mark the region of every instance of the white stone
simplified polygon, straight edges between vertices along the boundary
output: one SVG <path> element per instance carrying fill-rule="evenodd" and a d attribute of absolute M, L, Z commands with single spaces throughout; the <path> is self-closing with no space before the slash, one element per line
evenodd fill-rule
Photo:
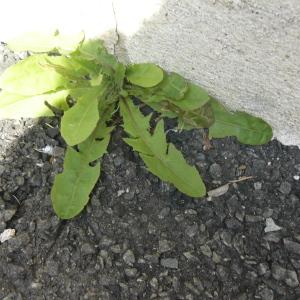
<path fill-rule="evenodd" d="M 10 239 L 14 236 L 15 236 L 15 229 L 5 229 L 0 235 L 0 242 L 2 243 Z"/>
<path fill-rule="evenodd" d="M 267 234 L 267 232 L 271 232 L 278 231 L 282 229 L 283 228 L 275 224 L 274 220 L 271 218 L 267 218 L 266 221 L 266 226 L 264 230 Z"/>

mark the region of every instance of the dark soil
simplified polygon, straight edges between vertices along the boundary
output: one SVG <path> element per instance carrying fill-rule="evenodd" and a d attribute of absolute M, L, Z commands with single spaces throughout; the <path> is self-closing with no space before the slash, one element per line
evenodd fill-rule
<path fill-rule="evenodd" d="M 101 179 L 93 191 L 89 205 L 79 217 L 69 221 L 60 221 L 53 212 L 49 195 L 55 174 L 61 171 L 64 145 L 58 131 L 58 121 L 54 119 L 43 119 L 37 124 L 32 121 L 0 121 L 0 233 L 9 228 L 16 229 L 16 236 L 0 244 L 0 299 L 188 299 L 264 299 L 300 299 L 299 275 L 300 270 L 300 150 L 296 147 L 287 147 L 274 140 L 267 145 L 254 147 L 242 145 L 232 138 L 212 141 L 212 148 L 204 152 L 201 132 L 196 130 L 177 134 L 170 132 L 167 137 L 184 153 L 187 160 L 197 166 L 210 190 L 243 176 L 252 176 L 254 178 L 232 184 L 225 194 L 215 198 L 191 199 L 147 172 L 143 163 L 121 140 L 123 133 L 119 130 L 114 131 L 108 154 L 104 157 Z M 54 155 L 43 154 L 37 151 L 48 145 L 54 146 Z M 272 221 L 281 228 L 272 225 Z"/>

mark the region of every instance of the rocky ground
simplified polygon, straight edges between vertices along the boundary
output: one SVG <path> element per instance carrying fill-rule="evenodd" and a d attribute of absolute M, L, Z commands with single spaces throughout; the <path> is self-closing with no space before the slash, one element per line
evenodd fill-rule
<path fill-rule="evenodd" d="M 115 130 L 109 150 L 103 161 L 101 180 L 93 191 L 89 205 L 79 217 L 69 221 L 60 221 L 53 212 L 49 195 L 55 174 L 61 170 L 63 153 L 65 145 L 59 135 L 57 119 L 42 119 L 38 123 L 31 120 L 9 121 L 0 121 L 0 234 L 6 229 L 15 229 L 15 236 L 0 244 L 0 299 L 165 299 L 252 299 L 300 299 L 300 149 L 284 146 L 275 140 L 264 146 L 252 147 L 238 144 L 233 138 L 212 141 L 212 149 L 204 151 L 201 131 L 191 131 L 178 134 L 171 132 L 167 136 L 185 155 L 189 162 L 197 165 L 210 191 L 242 176 L 250 176 L 248 180 L 230 183 L 228 191 L 219 196 L 192 200 L 147 172 L 141 160 L 121 140 L 123 133 L 119 130 Z M 47 145 L 54 150 L 50 154 L 40 153 Z"/>

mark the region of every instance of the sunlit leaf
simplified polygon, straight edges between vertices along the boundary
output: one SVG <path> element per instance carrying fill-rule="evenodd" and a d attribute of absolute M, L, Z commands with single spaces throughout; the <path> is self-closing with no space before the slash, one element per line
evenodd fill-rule
<path fill-rule="evenodd" d="M 67 144 L 71 146 L 76 145 L 84 141 L 91 133 L 95 128 L 99 119 L 98 105 L 97 90 L 93 89 L 90 89 L 86 91 L 87 92 L 76 99 L 77 103 L 64 114 L 61 121 L 61 133 Z"/>
<path fill-rule="evenodd" d="M 78 49 L 79 53 L 79 54 L 75 55 L 78 57 L 78 56 L 83 58 L 87 60 L 99 60 L 99 57 L 100 59 L 102 49 L 104 48 L 103 41 L 98 39 L 91 39 L 93 40 L 88 40 L 84 41 Z"/>
<path fill-rule="evenodd" d="M 50 105 L 60 109 L 65 110 L 67 106 L 66 102 L 66 98 L 70 92 L 67 90 L 60 91 L 34 96 L 26 96 L 8 93 L 4 91 L 0 92 L 0 119 L 9 119 L 30 118 L 35 118 L 45 116 L 53 116 L 53 112 L 45 105 L 45 102 L 49 103 Z"/>
<path fill-rule="evenodd" d="M 89 195 L 100 175 L 100 164 L 98 163 L 92 167 L 85 160 L 84 155 L 69 147 L 67 150 L 64 162 L 64 172 L 56 176 L 51 193 L 53 207 L 57 215 L 62 219 L 68 219 L 77 215 L 86 205 L 89 199 Z"/>
<path fill-rule="evenodd" d="M 44 33 L 38 33 L 36 32 L 23 34 L 23 35 L 13 39 L 8 42 L 8 47 L 12 50 L 17 52 L 21 51 L 44 52 L 49 52 L 53 50 L 57 50 L 63 53 L 68 53 L 76 50 L 76 49 L 83 40 L 84 36 L 83 32 L 79 33 L 75 35 L 61 35 L 57 31 L 47 35 Z"/>
<path fill-rule="evenodd" d="M 37 55 L 31 56 L 6 69 L 0 78 L 0 88 L 7 92 L 14 94 L 19 94 L 31 96 L 41 94 L 46 92 L 53 91 L 59 88 L 63 87 L 68 84 L 68 79 L 64 77 L 58 73 L 52 68 L 47 67 L 48 62 L 47 61 L 48 56 L 44 54 Z"/>
<path fill-rule="evenodd" d="M 124 101 L 120 103 L 121 113 L 123 118 L 125 131 L 129 134 L 130 138 L 123 139 L 138 152 L 150 171 L 161 179 L 175 185 L 177 189 L 186 194 L 193 197 L 200 197 L 205 195 L 206 191 L 204 184 L 196 168 L 187 164 L 181 152 L 177 150 L 173 144 L 167 144 L 166 137 L 164 131 L 164 125 L 162 120 L 158 123 L 152 136 L 149 131 L 149 117 L 144 117 L 137 107 L 130 101 Z"/>
<path fill-rule="evenodd" d="M 134 84 L 145 88 L 152 87 L 160 83 L 163 79 L 164 75 L 163 70 L 154 64 L 148 63 L 144 63 L 146 64 L 134 64 L 127 67 L 126 76 L 129 81 Z"/>
<path fill-rule="evenodd" d="M 73 80 L 78 82 L 79 80 L 83 79 L 83 77 L 89 74 L 89 70 L 86 69 L 84 65 L 77 61 L 69 58 L 65 56 L 48 56 L 45 58 L 46 62 L 45 63 L 41 63 L 41 66 L 46 68 L 48 69 L 52 69 L 67 79 Z"/>
<path fill-rule="evenodd" d="M 81 212 L 89 201 L 89 196 L 100 175 L 100 163 L 98 163 L 94 166 L 90 166 L 90 163 L 97 159 L 102 157 L 106 152 L 109 141 L 112 128 L 106 126 L 105 122 L 107 117 L 100 121 L 93 132 L 86 141 L 78 145 L 79 153 L 69 146 L 67 150 L 64 163 L 64 171 L 56 176 L 53 187 L 51 192 L 51 196 L 53 207 L 57 215 L 62 219 L 69 219 L 74 217 Z"/>
<path fill-rule="evenodd" d="M 120 89 L 122 89 L 124 81 L 125 76 L 126 68 L 123 64 L 119 63 L 118 64 L 115 70 L 115 76 L 114 80 L 116 84 L 116 86 Z"/>
<path fill-rule="evenodd" d="M 103 75 L 101 74 L 96 75 L 98 76 L 93 76 L 90 81 L 91 86 L 99 86 L 101 84 L 103 77 Z"/>

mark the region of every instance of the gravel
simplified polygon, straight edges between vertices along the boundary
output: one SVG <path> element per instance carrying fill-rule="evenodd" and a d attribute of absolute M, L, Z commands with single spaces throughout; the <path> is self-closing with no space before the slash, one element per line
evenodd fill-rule
<path fill-rule="evenodd" d="M 230 185 L 227 192 L 211 199 L 191 199 L 147 172 L 143 163 L 121 140 L 122 133 L 118 128 L 114 131 L 108 154 L 103 158 L 101 179 L 91 194 L 91 201 L 81 215 L 69 221 L 61 221 L 55 215 L 51 206 L 50 192 L 54 177 L 62 168 L 62 157 L 65 146 L 58 132 L 58 120 L 46 118 L 39 121 L 29 120 L 0 120 L 0 234 L 6 229 L 13 229 L 15 234 L 0 244 L 0 299 L 205 299 L 300 299 L 299 275 L 300 269 L 300 183 L 293 178 L 300 175 L 300 151 L 297 147 L 285 146 L 274 140 L 267 145 L 254 147 L 239 144 L 234 138 L 213 140 L 211 149 L 203 151 L 202 133 L 195 130 L 178 134 L 170 132 L 168 137 L 201 172 L 208 190 L 212 190 L 242 176 L 253 176 L 253 178 Z M 36 151 L 49 145 L 57 150 L 56 154 L 50 155 Z M 16 57 L 12 56 L 8 62 L 13 63 Z"/>
<path fill-rule="evenodd" d="M 286 239 L 283 239 L 283 242 L 285 247 L 287 251 L 300 255 L 300 243 L 294 242 L 290 240 Z"/>

